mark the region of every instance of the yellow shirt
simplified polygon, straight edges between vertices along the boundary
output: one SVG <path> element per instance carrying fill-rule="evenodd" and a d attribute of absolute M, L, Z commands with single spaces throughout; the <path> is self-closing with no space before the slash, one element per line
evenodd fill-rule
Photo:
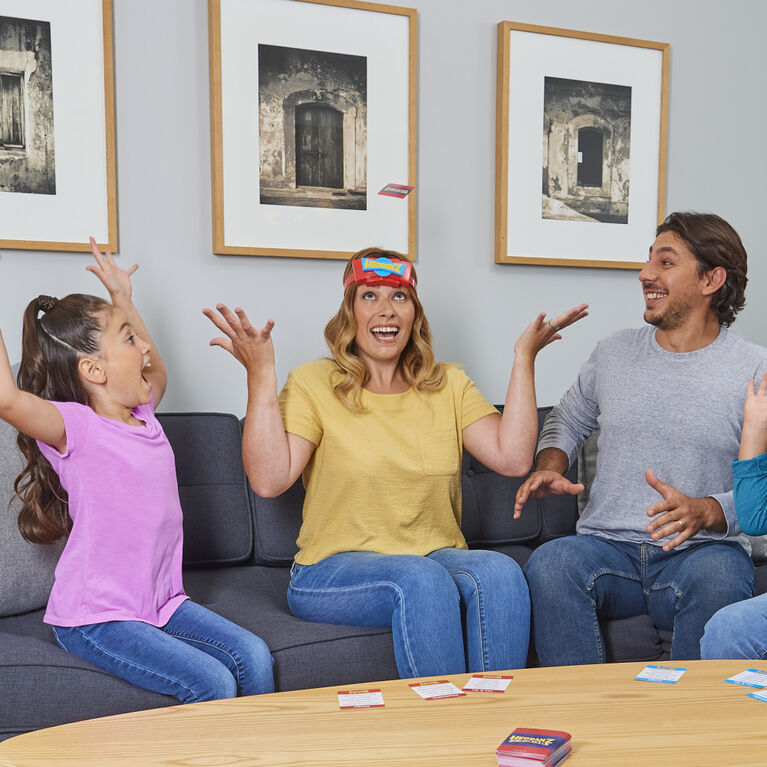
<path fill-rule="evenodd" d="M 362 390 L 362 402 L 367 412 L 355 413 L 346 408 L 333 393 L 330 376 L 337 367 L 334 361 L 326 359 L 300 365 L 289 376 L 279 398 L 285 429 L 317 445 L 302 476 L 306 492 L 296 562 L 309 565 L 342 551 L 370 551 L 379 553 L 424 555 L 443 547 L 467 548 L 460 529 L 462 429 L 483 417 L 496 411 L 459 367 L 447 369 L 447 385 L 440 392 L 424 394 L 411 389 L 401 394 L 381 395 Z"/>

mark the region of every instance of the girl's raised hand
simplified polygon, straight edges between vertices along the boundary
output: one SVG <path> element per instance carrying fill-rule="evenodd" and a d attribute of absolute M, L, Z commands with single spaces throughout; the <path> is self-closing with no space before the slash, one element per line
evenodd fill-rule
<path fill-rule="evenodd" d="M 233 312 L 224 304 L 217 304 L 218 314 L 209 308 L 203 309 L 203 313 L 225 336 L 217 337 L 208 342 L 212 346 L 219 346 L 230 353 L 250 372 L 274 372 L 274 352 L 271 334 L 274 324 L 273 320 L 268 320 L 263 328 L 256 328 L 250 322 L 244 310 L 237 306 Z"/>
<path fill-rule="evenodd" d="M 542 313 L 524 330 L 515 343 L 515 356 L 526 356 L 533 359 L 542 348 L 554 341 L 562 338 L 559 331 L 588 315 L 588 304 L 581 304 L 558 315 L 550 320 L 545 320 L 546 314 Z"/>
<path fill-rule="evenodd" d="M 97 265 L 90 265 L 85 268 L 94 274 L 107 289 L 114 303 L 115 299 L 120 297 L 130 300 L 132 295 L 131 276 L 138 268 L 137 263 L 126 269 L 122 269 L 115 264 L 111 251 L 107 250 L 102 254 L 97 245 L 92 235 L 89 239 L 91 250 Z"/>

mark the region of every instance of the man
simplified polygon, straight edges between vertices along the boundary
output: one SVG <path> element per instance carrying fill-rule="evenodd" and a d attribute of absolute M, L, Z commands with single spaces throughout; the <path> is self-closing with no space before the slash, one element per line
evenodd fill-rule
<path fill-rule="evenodd" d="M 533 553 L 526 568 L 532 599 L 535 646 L 543 666 L 605 662 L 606 652 L 599 621 L 648 614 L 659 628 L 673 631 L 671 654 L 674 659 L 700 658 L 699 643 L 706 621 L 722 606 L 754 596 L 754 573 L 749 544 L 738 527 L 733 506 L 730 461 L 738 455 L 746 381 L 760 380 L 767 367 L 767 350 L 745 341 L 728 328 L 744 304 L 747 258 L 739 236 L 726 221 L 712 214 L 673 213 L 659 226 L 647 263 L 639 275 L 645 299 L 645 328 L 619 331 L 600 342 L 580 372 L 577 380 L 547 419 L 539 439 L 535 470 L 518 491 L 514 516 L 519 516 L 525 500 L 553 493 L 578 493 L 584 489 L 563 476 L 585 438 L 599 428 L 597 469 L 587 504 L 577 526 L 578 535 L 547 542 Z"/>

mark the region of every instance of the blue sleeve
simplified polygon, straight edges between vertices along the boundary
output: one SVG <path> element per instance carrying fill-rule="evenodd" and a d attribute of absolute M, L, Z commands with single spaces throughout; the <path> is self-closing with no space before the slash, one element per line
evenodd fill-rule
<path fill-rule="evenodd" d="M 732 461 L 734 502 L 739 524 L 744 533 L 751 535 L 761 535 L 767 533 L 767 452 L 747 460 L 736 460 Z"/>

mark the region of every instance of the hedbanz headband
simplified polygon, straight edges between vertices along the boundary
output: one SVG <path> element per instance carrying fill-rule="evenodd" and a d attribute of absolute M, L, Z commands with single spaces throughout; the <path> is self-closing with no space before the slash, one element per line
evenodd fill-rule
<path fill-rule="evenodd" d="M 363 258 L 352 260 L 352 271 L 344 282 L 344 291 L 351 283 L 371 285 L 386 285 L 395 287 L 402 286 L 411 286 L 414 290 L 417 288 L 416 281 L 412 274 L 412 266 L 410 262 L 385 257 L 375 258 Z"/>

